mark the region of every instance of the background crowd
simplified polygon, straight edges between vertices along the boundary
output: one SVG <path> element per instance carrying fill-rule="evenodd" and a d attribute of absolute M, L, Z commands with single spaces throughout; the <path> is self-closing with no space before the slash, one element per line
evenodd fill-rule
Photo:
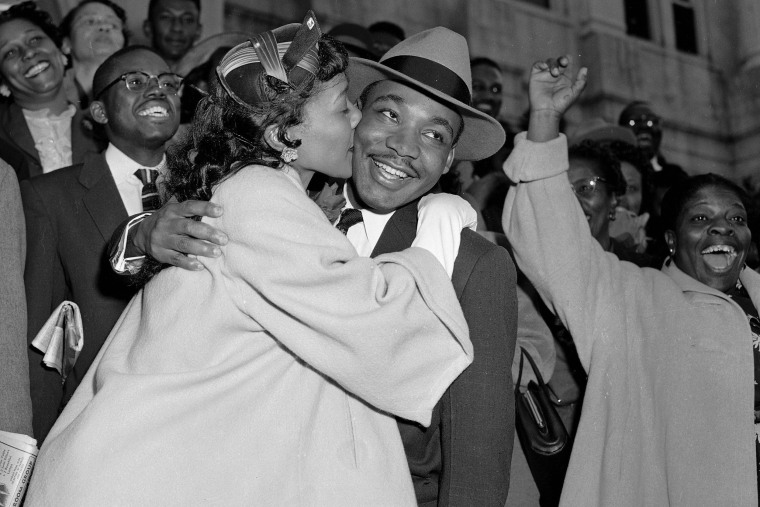
<path fill-rule="evenodd" d="M 427 428 L 418 420 L 397 419 L 405 455 L 419 505 L 605 505 L 625 494 L 624 505 L 657 505 L 664 497 L 677 506 L 699 497 L 703 486 L 714 494 L 729 494 L 709 481 L 700 487 L 694 478 L 713 470 L 701 465 L 679 475 L 662 462 L 694 456 L 658 432 L 674 427 L 660 393 L 679 381 L 660 372 L 670 367 L 664 359 L 652 359 L 647 340 L 661 331 L 687 342 L 697 331 L 681 319 L 690 316 L 692 301 L 670 307 L 675 324 L 658 314 L 652 304 L 682 301 L 664 276 L 684 285 L 681 275 L 729 296 L 733 308 L 695 314 L 706 328 L 721 329 L 717 322 L 740 307 L 741 315 L 724 326 L 727 333 L 742 334 L 745 314 L 750 326 L 757 323 L 754 274 L 760 255 L 753 238 L 760 238 L 760 194 L 726 180 L 694 180 L 691 171 L 661 154 L 666 111 L 655 110 L 644 96 L 620 110 L 617 125 L 594 117 L 565 132 L 562 116 L 579 95 L 583 78 L 569 75 L 566 62 L 531 69 L 531 110 L 520 126 L 501 119 L 504 78 L 500 65 L 489 58 L 465 52 L 465 61 L 451 62 L 458 76 L 464 76 L 472 96 L 456 113 L 468 118 L 451 160 L 439 160 L 416 194 L 373 205 L 372 198 L 353 187 L 367 207 L 396 217 L 417 213 L 417 199 L 430 190 L 461 196 L 477 213 L 477 234 L 466 231 L 458 252 L 476 259 L 449 272 L 473 342 L 474 362 L 444 393 Z M 231 32 L 201 40 L 201 0 L 151 0 L 143 27 L 150 46 L 130 45 L 125 11 L 113 0 L 83 0 L 57 23 L 33 2 L 21 2 L 0 13 L 0 208 L 5 212 L 0 245 L 0 430 L 33 435 L 41 446 L 141 284 L 172 263 L 181 269 L 204 269 L 193 255 L 218 255 L 225 231 L 198 229 L 200 222 L 187 219 L 219 212 L 198 201 L 169 204 L 160 211 L 163 178 L 195 146 L 204 98 L 220 89 L 216 70 L 230 50 L 254 34 Z M 530 353 L 553 395 L 551 401 L 569 435 L 572 458 L 557 469 L 540 470 L 529 459 L 514 430 L 515 401 L 537 377 L 521 365 L 521 350 Z M 718 282 L 695 267 L 698 262 L 682 253 L 684 214 L 699 195 L 709 208 L 729 194 L 740 201 L 746 232 L 736 231 L 732 217 L 703 234 L 729 238 L 726 265 Z M 68 378 L 42 364 L 42 353 L 30 346 L 32 340 L 64 300 L 80 306 L 85 345 Z M 408 34 L 392 20 L 366 26 L 344 22 L 324 32 L 341 43 L 348 55 L 389 66 L 389 55 L 419 34 Z M 308 183 L 308 194 L 335 223 L 352 191 L 343 176 L 317 171 Z M 719 358 L 684 363 L 676 369 L 700 386 L 688 368 L 728 369 L 752 363 L 757 378 L 760 347 L 754 326 L 745 347 L 731 348 L 730 353 L 748 356 L 736 364 Z M 561 181 L 568 192 L 547 185 L 557 202 L 540 201 L 530 192 L 516 192 L 534 180 Z M 412 241 L 357 248 L 363 257 L 406 249 Z M 735 442 L 719 441 L 739 457 L 718 460 L 730 472 L 748 463 Z M 675 448 L 660 460 L 658 450 L 615 436 L 616 431 Z M 623 415 L 606 397 L 641 405 L 640 415 Z M 670 471 L 690 493 L 668 489 L 659 476 Z M 604 348 L 626 339 L 629 355 L 621 359 Z M 543 99 L 557 125 L 538 118 L 535 112 Z M 538 175 L 534 161 L 558 164 L 553 174 Z M 539 129 L 554 129 L 568 142 L 556 148 L 556 136 L 537 135 Z M 352 149 L 356 158 L 362 143 L 357 115 Z M 726 500 L 732 505 L 752 504 L 743 491 Z M 688 400 L 701 397 L 682 385 L 673 389 Z M 569 101 L 545 98 L 558 89 L 572 95 Z M 677 349 L 663 348 L 662 356 L 677 361 Z M 433 102 L 451 105 L 449 94 L 437 94 Z M 615 472 L 637 477 L 630 482 L 616 482 Z M 245 133 L 230 134 L 223 143 L 236 144 Z M 279 138 L 282 153 L 299 147 Z M 695 347 L 714 352 L 722 347 L 698 342 Z M 760 395 L 755 387 L 755 421 L 759 419 Z M 732 415 L 734 407 L 703 404 Z M 429 90 L 415 81 L 411 89 L 425 95 Z M 723 243 L 695 244 L 703 248 L 727 248 Z M 721 397 L 724 384 L 703 396 Z M 759 477 L 760 461 L 752 462 L 752 477 Z M 563 277 L 553 278 L 557 270 L 577 270 Z M 570 208 L 554 207 L 566 200 L 578 203 Z M 362 219 L 371 238 L 372 217 Z M 184 199 L 209 199 L 210 195 L 186 195 Z M 489 139 L 482 132 L 506 132 Z M 694 438 L 709 438 L 699 427 Z M 627 396 L 635 388 L 644 398 Z"/>

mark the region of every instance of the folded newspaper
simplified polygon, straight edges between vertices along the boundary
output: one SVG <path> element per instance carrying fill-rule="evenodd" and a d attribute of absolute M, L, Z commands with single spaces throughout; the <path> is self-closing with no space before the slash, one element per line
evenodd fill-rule
<path fill-rule="evenodd" d="M 83 346 L 83 328 L 80 310 L 76 304 L 70 301 L 64 301 L 54 311 L 32 342 L 32 346 L 44 353 L 43 361 L 46 366 L 56 369 L 61 375 L 64 382 L 72 370 Z"/>
<path fill-rule="evenodd" d="M 20 506 L 30 477 L 34 466 L 38 451 L 35 439 L 22 434 L 0 431 L 0 507 L 15 507 Z"/>

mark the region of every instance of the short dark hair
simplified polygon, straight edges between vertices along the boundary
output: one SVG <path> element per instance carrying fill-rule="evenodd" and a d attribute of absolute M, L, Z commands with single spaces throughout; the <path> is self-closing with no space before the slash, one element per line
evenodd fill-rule
<path fill-rule="evenodd" d="M 371 33 L 388 33 L 401 40 L 403 40 L 406 38 L 405 31 L 398 25 L 392 22 L 388 21 L 379 21 L 369 26 L 368 29 Z"/>
<path fill-rule="evenodd" d="M 391 80 L 416 90 L 434 100 L 453 110 L 458 114 L 460 122 L 458 130 L 454 133 L 452 146 L 455 146 L 458 142 L 464 129 L 464 119 L 460 113 L 443 102 L 439 98 L 427 91 L 408 82 L 401 80 L 395 80 L 391 79 Z M 360 95 L 359 102 L 362 108 L 366 104 L 368 96 L 377 84 L 385 80 L 379 80 L 367 85 Z"/>
<path fill-rule="evenodd" d="M 94 97 L 98 98 L 104 89 L 112 80 L 110 75 L 117 62 L 123 55 L 138 51 L 147 51 L 161 57 L 153 48 L 143 45 L 135 45 L 122 48 L 111 55 L 98 67 L 93 78 L 93 86 L 92 91 Z"/>
<path fill-rule="evenodd" d="M 150 0 L 148 7 L 148 19 L 151 18 L 157 5 L 161 0 Z M 184 0 L 189 1 L 193 3 L 196 7 L 200 15 L 201 9 L 201 4 L 200 0 Z"/>
<path fill-rule="evenodd" d="M 489 66 L 495 69 L 501 74 L 502 70 L 500 66 L 497 62 L 487 57 L 480 56 L 471 58 L 470 63 L 470 69 L 480 65 Z"/>
<path fill-rule="evenodd" d="M 607 181 L 607 185 L 614 194 L 621 195 L 625 193 L 626 189 L 626 185 L 625 180 L 620 169 L 620 162 L 607 147 L 598 142 L 586 139 L 578 144 L 570 146 L 568 153 L 569 158 L 580 158 L 596 162 L 602 170 L 603 176 Z"/>
<path fill-rule="evenodd" d="M 740 186 L 729 180 L 713 173 L 708 173 L 689 177 L 681 183 L 673 186 L 668 190 L 663 198 L 661 206 L 661 217 L 663 225 L 665 231 L 669 230 L 676 231 L 678 219 L 689 201 L 702 189 L 712 187 L 719 188 L 734 193 L 740 200 L 746 210 L 750 211 L 750 200 L 748 195 Z"/>
<path fill-rule="evenodd" d="M 61 47 L 62 39 L 59 29 L 53 22 L 50 14 L 46 11 L 39 9 L 35 2 L 31 1 L 24 1 L 24 2 L 13 5 L 6 10 L 0 13 L 0 25 L 18 19 L 23 19 L 32 23 L 39 27 L 55 44 L 59 48 Z"/>
<path fill-rule="evenodd" d="M 62 37 L 69 37 L 71 34 L 71 30 L 74 19 L 79 12 L 85 5 L 93 3 L 99 3 L 111 8 L 122 23 L 122 32 L 125 42 L 125 46 L 128 45 L 129 33 L 127 29 L 127 18 L 126 13 L 123 8 L 110 0 L 81 0 L 79 4 L 70 9 L 59 25 L 59 30 Z"/>

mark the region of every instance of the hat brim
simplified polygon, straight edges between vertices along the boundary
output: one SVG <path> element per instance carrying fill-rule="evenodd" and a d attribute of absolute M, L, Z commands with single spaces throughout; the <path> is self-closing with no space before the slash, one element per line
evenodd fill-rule
<path fill-rule="evenodd" d="M 420 90 L 454 109 L 462 116 L 464 123 L 464 129 L 456 146 L 455 158 L 461 160 L 479 160 L 489 157 L 498 151 L 504 144 L 506 137 L 505 131 L 496 119 L 434 88 L 386 66 L 381 63 L 365 59 L 352 57 L 349 61 L 347 72 L 349 79 L 349 87 L 348 92 L 350 100 L 356 101 L 367 86 L 375 82 L 386 80 L 400 81 Z"/>

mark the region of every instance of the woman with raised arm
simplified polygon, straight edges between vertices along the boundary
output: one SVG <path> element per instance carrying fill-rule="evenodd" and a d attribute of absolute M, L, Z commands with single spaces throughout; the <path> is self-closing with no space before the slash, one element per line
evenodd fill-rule
<path fill-rule="evenodd" d="M 588 380 L 582 413 L 562 494 L 561 506 L 712 505 L 756 506 L 758 501 L 758 467 L 753 399 L 758 401 L 758 331 L 757 306 L 760 301 L 760 276 L 744 266 L 750 239 L 744 195 L 736 185 L 716 175 L 698 175 L 666 196 L 664 213 L 671 258 L 661 270 L 637 267 L 605 251 L 590 235 L 587 221 L 567 181 L 567 141 L 558 132 L 559 119 L 585 86 L 586 68 L 572 78 L 567 57 L 536 63 L 531 69 L 530 88 L 531 112 L 529 130 L 518 137 L 515 150 L 505 164 L 506 173 L 517 184 L 506 200 L 503 222 L 519 266 L 571 332 Z"/>
<path fill-rule="evenodd" d="M 304 191 L 315 171 L 343 179 L 350 176 L 354 128 L 362 115 L 348 99 L 347 53 L 339 43 L 322 34 L 312 12 L 302 22 L 258 35 L 230 50 L 218 66 L 219 86 L 201 103 L 190 135 L 171 163 L 166 188 L 179 199 L 209 199 L 225 208 L 224 216 L 208 221 L 230 237 L 219 258 L 199 258 L 206 268 L 196 272 L 172 267 L 157 274 L 131 302 L 43 445 L 30 486 L 27 505 L 416 505 L 414 491 L 394 415 L 428 425 L 437 399 L 473 358 L 466 324 L 446 272 L 431 253 L 418 247 L 372 259 L 360 258 L 346 238 Z"/>

